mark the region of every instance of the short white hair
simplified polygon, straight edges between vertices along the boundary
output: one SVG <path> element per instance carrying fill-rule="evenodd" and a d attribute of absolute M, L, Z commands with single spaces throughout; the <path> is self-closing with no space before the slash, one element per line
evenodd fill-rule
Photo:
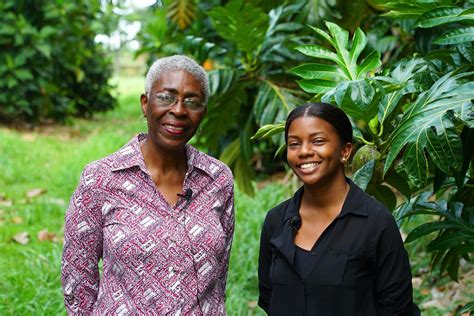
<path fill-rule="evenodd" d="M 171 55 L 173 56 L 165 57 L 161 58 L 155 61 L 149 69 L 146 76 L 145 83 L 145 93 L 148 95 L 150 92 L 155 81 L 164 73 L 169 71 L 182 70 L 186 71 L 192 75 L 201 83 L 202 91 L 204 98 L 204 102 L 206 105 L 209 97 L 209 81 L 208 76 L 206 72 L 197 62 L 190 58 L 186 56 L 182 55 Z"/>

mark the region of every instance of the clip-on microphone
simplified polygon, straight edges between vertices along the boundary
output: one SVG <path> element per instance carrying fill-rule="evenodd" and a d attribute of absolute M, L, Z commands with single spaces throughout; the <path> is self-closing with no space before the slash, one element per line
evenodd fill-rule
<path fill-rule="evenodd" d="M 193 193 L 192 189 L 188 189 L 190 188 L 186 189 L 184 194 L 178 193 L 177 192 L 177 196 L 184 198 L 185 198 L 188 203 L 191 198 Z"/>
<path fill-rule="evenodd" d="M 301 226 L 301 221 L 300 217 L 296 216 L 291 217 L 290 222 L 289 224 L 294 231 L 296 234 Z"/>

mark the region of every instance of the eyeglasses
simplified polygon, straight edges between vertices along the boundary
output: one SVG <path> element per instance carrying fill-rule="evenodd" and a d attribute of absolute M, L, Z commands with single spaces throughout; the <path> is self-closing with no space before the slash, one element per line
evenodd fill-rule
<path fill-rule="evenodd" d="M 160 93 L 156 93 L 156 101 L 159 107 L 169 107 L 173 105 L 178 101 L 179 97 L 176 96 L 172 94 L 164 92 Z M 200 100 L 196 97 L 187 97 L 189 98 L 184 98 L 182 101 L 184 105 L 187 109 L 194 110 L 200 110 L 205 107 L 205 104 Z"/>

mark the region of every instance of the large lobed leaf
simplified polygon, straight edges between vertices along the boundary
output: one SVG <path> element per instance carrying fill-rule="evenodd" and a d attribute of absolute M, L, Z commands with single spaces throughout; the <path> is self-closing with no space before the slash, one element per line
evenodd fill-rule
<path fill-rule="evenodd" d="M 401 61 L 391 72 L 389 77 L 374 77 L 382 82 L 385 81 L 390 82 L 391 85 L 396 87 L 395 91 L 383 95 L 379 103 L 379 120 L 382 125 L 389 118 L 392 113 L 398 106 L 401 99 L 404 95 L 420 90 L 414 79 L 416 74 L 426 68 L 426 62 L 420 58 L 410 59 Z"/>
<path fill-rule="evenodd" d="M 271 62 L 284 63 L 288 61 L 288 59 L 295 59 L 295 54 L 288 49 L 288 42 L 293 41 L 298 41 L 300 37 L 300 31 L 304 26 L 295 19 L 294 16 L 299 14 L 304 3 L 305 2 L 300 2 L 290 5 L 284 5 L 274 8 L 268 13 L 269 19 L 269 24 L 262 47 L 262 62 Z"/>
<path fill-rule="evenodd" d="M 245 84 L 241 83 L 234 83 L 234 73 L 225 69 L 214 71 L 209 75 L 210 81 L 211 91 L 218 91 L 210 99 L 207 113 L 201 125 L 202 133 L 198 139 L 198 143 L 212 152 L 221 152 L 222 140 L 215 135 L 228 135 L 233 130 L 240 129 L 240 125 L 237 121 L 241 112 L 242 106 L 247 100 L 247 94 L 245 90 Z"/>
<path fill-rule="evenodd" d="M 365 34 L 359 29 L 356 30 L 350 43 L 348 32 L 332 22 L 326 22 L 329 33 L 315 27 L 311 27 L 316 33 L 321 38 L 331 46 L 332 50 L 316 44 L 299 46 L 295 48 L 305 55 L 335 63 L 335 66 L 318 64 L 306 64 L 291 70 L 297 75 L 304 79 L 298 82 L 303 89 L 308 92 L 319 93 L 327 92 L 330 88 L 335 87 L 334 83 L 338 83 L 345 80 L 355 80 L 367 78 L 368 73 L 373 72 L 381 65 L 380 57 L 380 53 L 372 50 L 367 55 L 365 59 L 361 60 L 361 54 L 367 46 L 367 40 Z"/>
<path fill-rule="evenodd" d="M 316 63 L 307 63 L 296 67 L 291 70 L 292 73 L 297 75 L 304 79 L 311 80 L 315 79 L 319 79 L 337 82 L 347 79 L 341 69 L 336 66 L 324 64 Z"/>
<path fill-rule="evenodd" d="M 372 179 L 375 167 L 375 160 L 372 159 L 365 164 L 352 175 L 352 181 L 358 185 L 361 189 L 365 191 L 367 188 L 369 184 Z"/>
<path fill-rule="evenodd" d="M 260 85 L 258 93 L 253 108 L 256 121 L 259 125 L 264 125 L 285 120 L 289 112 L 296 106 L 302 103 L 301 99 L 297 97 L 297 91 L 279 86 L 269 80 L 264 80 Z"/>
<path fill-rule="evenodd" d="M 387 144 L 388 152 L 384 169 L 384 174 L 389 170 L 395 159 L 404 147 L 407 146 L 403 158 L 405 169 L 412 183 L 418 187 L 425 184 L 429 173 L 427 157 L 424 150 L 427 151 L 436 165 L 442 170 L 450 171 L 459 169 L 462 164 L 456 156 L 462 157 L 460 140 L 453 128 L 450 117 L 446 116 L 448 112 L 453 113 L 457 118 L 469 126 L 473 125 L 473 113 L 472 100 L 474 96 L 474 82 L 463 83 L 459 80 L 467 74 L 455 75 L 451 72 L 439 79 L 429 90 L 420 94 L 414 103 L 408 108 L 395 131 L 391 135 Z"/>
<path fill-rule="evenodd" d="M 236 44 L 238 49 L 246 53 L 253 53 L 260 48 L 264 40 L 266 32 L 269 26 L 269 17 L 261 8 L 253 6 L 250 2 L 243 3 L 242 0 L 232 0 L 224 7 L 215 7 L 208 13 L 217 32 L 225 39 Z"/>
<path fill-rule="evenodd" d="M 333 103 L 334 102 L 345 111 L 347 115 L 351 116 L 352 118 L 367 121 L 367 122 L 377 114 L 378 108 L 378 102 L 381 96 L 381 90 L 383 89 L 377 81 L 367 78 L 362 80 L 348 81 L 344 81 L 340 83 L 333 89 L 325 93 L 321 100 L 324 102 Z"/>
<path fill-rule="evenodd" d="M 242 146 L 241 139 L 242 138 L 238 137 L 231 142 L 223 151 L 219 159 L 225 163 L 229 166 L 232 167 L 235 178 L 240 190 L 246 194 L 250 196 L 254 196 L 255 192 L 251 181 L 255 178 L 254 172 L 252 166 L 248 162 L 248 160 L 243 157 L 242 152 Z"/>

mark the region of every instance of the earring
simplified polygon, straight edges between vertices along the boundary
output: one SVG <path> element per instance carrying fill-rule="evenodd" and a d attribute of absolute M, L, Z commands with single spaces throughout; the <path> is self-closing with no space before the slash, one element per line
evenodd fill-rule
<path fill-rule="evenodd" d="M 341 159 L 343 164 L 344 163 L 345 163 L 347 159 L 347 158 L 344 157 Z"/>

